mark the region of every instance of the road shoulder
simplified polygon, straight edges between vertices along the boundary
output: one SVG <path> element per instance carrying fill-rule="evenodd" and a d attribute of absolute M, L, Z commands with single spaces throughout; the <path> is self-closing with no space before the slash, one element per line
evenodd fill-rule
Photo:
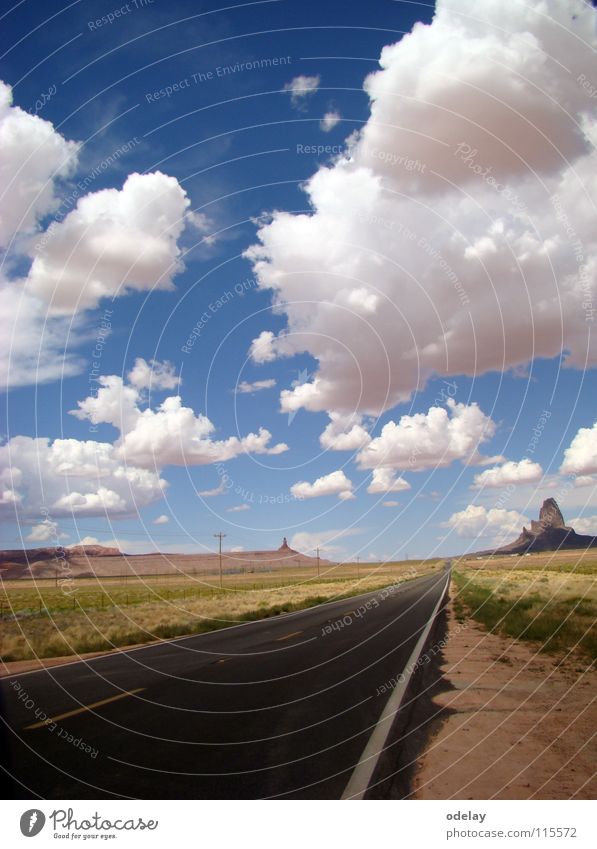
<path fill-rule="evenodd" d="M 425 750 L 419 758 L 410 797 L 418 799 L 570 799 L 595 799 L 597 750 L 594 733 L 597 722 L 597 672 L 583 658 L 573 657 L 563 660 L 537 652 L 534 645 L 490 634 L 473 620 L 458 622 L 451 603 L 447 606 L 448 630 L 442 647 L 441 668 L 444 684 L 432 697 L 437 709 Z"/>

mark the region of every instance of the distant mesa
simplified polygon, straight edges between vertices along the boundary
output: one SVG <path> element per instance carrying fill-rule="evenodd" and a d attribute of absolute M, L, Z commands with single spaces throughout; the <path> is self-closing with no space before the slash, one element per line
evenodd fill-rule
<path fill-rule="evenodd" d="M 99 545 L 93 545 L 85 544 L 83 545 L 76 545 L 70 546 L 65 550 L 72 556 L 105 557 L 119 556 L 123 553 L 118 548 Z"/>
<path fill-rule="evenodd" d="M 117 548 L 95 545 L 75 545 L 70 547 L 35 548 L 23 550 L 0 551 L 0 576 L 1 580 L 24 579 L 50 579 L 94 577 L 120 577 L 128 575 L 201 574 L 211 574 L 219 569 L 219 553 L 180 554 L 159 552 L 132 555 L 121 553 Z M 330 561 L 300 553 L 289 546 L 286 537 L 277 550 L 234 551 L 222 551 L 223 572 L 227 574 L 236 574 L 248 572 L 269 571 L 282 567 L 290 568 L 311 567 L 331 565 Z"/>
<path fill-rule="evenodd" d="M 63 561 L 71 558 L 84 556 L 91 557 L 108 557 L 121 556 L 121 551 L 117 548 L 98 545 L 75 545 L 67 547 L 44 547 L 28 549 L 6 550 L 0 550 L 0 565 L 15 564 L 28 564 L 56 560 Z"/>
<path fill-rule="evenodd" d="M 533 520 L 529 529 L 523 527 L 521 533 L 517 539 L 506 545 L 491 551 L 480 552 L 479 554 L 523 554 L 533 552 L 553 551 L 567 549 L 582 549 L 597 547 L 597 537 L 577 534 L 572 527 L 565 525 L 564 518 L 555 499 L 549 498 L 544 501 L 540 510 L 538 521 Z"/>
<path fill-rule="evenodd" d="M 89 558 L 119 558 L 123 555 L 118 548 L 109 547 L 98 545 L 75 545 L 68 547 L 43 547 L 28 549 L 6 550 L 0 550 L 0 578 L 5 579 L 40 577 L 49 578 L 66 569 L 72 572 L 71 564 L 76 562 L 78 570 L 89 572 Z"/>

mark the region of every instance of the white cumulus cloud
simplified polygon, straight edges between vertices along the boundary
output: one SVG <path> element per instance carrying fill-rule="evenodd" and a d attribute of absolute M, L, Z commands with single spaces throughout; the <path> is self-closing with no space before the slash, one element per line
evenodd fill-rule
<path fill-rule="evenodd" d="M 193 466 L 225 461 L 246 453 L 268 454 L 273 455 L 286 451 L 288 447 L 284 442 L 271 446 L 271 433 L 264 428 L 240 438 L 235 436 L 222 440 L 214 440 L 215 425 L 206 417 L 183 405 L 180 395 L 169 396 L 154 410 L 150 408 L 141 409 L 141 393 L 136 387 L 125 384 L 121 377 L 112 375 L 99 377 L 97 394 L 78 402 L 78 408 L 71 411 L 72 415 L 95 425 L 109 422 L 121 432 L 114 446 L 117 456 L 128 464 L 148 468 L 160 468 L 166 465 Z"/>
<path fill-rule="evenodd" d="M 426 469 L 448 467 L 453 461 L 472 462 L 477 461 L 479 445 L 493 436 L 496 428 L 495 423 L 483 413 L 476 403 L 468 405 L 447 399 L 447 407 L 431 407 L 428 412 L 402 416 L 398 423 L 391 421 L 384 425 L 380 436 L 373 439 L 357 456 L 358 465 L 364 469 L 374 469 L 380 467 L 417 471 Z"/>
<path fill-rule="evenodd" d="M 594 64 L 596 11 L 590 4 L 567 0 L 483 2 L 438 0 L 432 24 L 417 24 L 411 33 L 383 49 L 379 69 L 365 80 L 371 113 L 363 129 L 352 135 L 346 157 L 318 170 L 304 186 L 311 211 L 297 214 L 275 211 L 258 230 L 258 243 L 247 251 L 261 288 L 270 290 L 278 312 L 286 312 L 288 327 L 276 335 L 260 336 L 254 348 L 265 359 L 307 351 L 319 366 L 310 383 L 282 393 L 282 409 L 378 413 L 408 399 L 433 376 L 478 375 L 527 363 L 531 358 L 565 355 L 568 365 L 584 367 L 589 340 L 589 364 L 597 362 L 585 305 L 597 301 L 597 232 L 594 226 L 597 167 L 595 103 L 576 80 Z"/>
<path fill-rule="evenodd" d="M 410 484 L 402 478 L 396 475 L 393 469 L 381 467 L 373 470 L 372 479 L 367 488 L 367 492 L 371 494 L 406 491 L 411 488 Z"/>
<path fill-rule="evenodd" d="M 57 181 L 72 174 L 76 165 L 79 144 L 65 139 L 49 122 L 26 112 L 13 104 L 12 88 L 0 80 L 0 148 L 2 152 L 0 163 L 0 247 L 6 247 L 17 233 L 25 233 L 34 231 L 40 219 L 55 209 L 58 203 L 55 191 Z"/>
<path fill-rule="evenodd" d="M 597 422 L 590 428 L 580 428 L 574 437 L 569 447 L 564 451 L 564 459 L 560 469 L 561 474 L 573 474 L 583 476 L 588 476 L 597 473 Z"/>
<path fill-rule="evenodd" d="M 74 176 L 80 144 L 65 139 L 50 123 L 13 106 L 11 88 L 0 80 L 0 248 L 9 248 L 0 282 L 0 312 L 4 320 L 0 340 L 0 392 L 11 387 L 42 383 L 79 374 L 85 365 L 84 358 L 76 354 L 77 347 L 90 335 L 86 310 L 96 307 L 102 298 L 126 295 L 129 291 L 171 288 L 173 278 L 183 267 L 178 241 L 186 224 L 203 230 L 208 225 L 204 217 L 189 211 L 190 201 L 176 179 L 159 172 L 129 175 L 121 189 L 112 188 L 81 195 L 81 184 L 60 202 L 68 190 L 60 181 Z M 46 227 L 46 218 L 54 212 L 55 220 Z"/>
<path fill-rule="evenodd" d="M 593 535 L 597 535 L 597 515 L 587 516 L 573 518 L 568 523 L 569 526 L 573 527 L 576 532 L 580 534 Z"/>
<path fill-rule="evenodd" d="M 496 466 L 476 475 L 474 479 L 473 488 L 485 488 L 483 487 L 497 488 L 511 484 L 524 484 L 539 481 L 543 476 L 543 470 L 539 463 L 532 461 L 527 458 L 525 458 L 519 462 L 509 461 L 500 466 Z"/>
<path fill-rule="evenodd" d="M 0 518 L 11 519 L 17 517 L 38 516 L 45 508 L 53 518 L 73 516 L 118 516 L 135 515 L 139 509 L 162 497 L 167 484 L 156 472 L 124 464 L 119 458 L 113 445 L 92 440 L 56 439 L 52 442 L 47 438 L 22 436 L 16 436 L 0 447 L 0 474 L 2 481 L 11 481 L 11 489 L 17 497 L 17 502 L 0 504 Z"/>
<path fill-rule="evenodd" d="M 84 367 L 86 361 L 74 350 L 85 336 L 85 326 L 79 317 L 70 318 L 49 316 L 46 304 L 40 299 L 27 293 L 22 286 L 7 280 L 0 275 L 0 311 L 2 327 L 0 334 L 0 392 L 13 387 L 44 383 L 73 376 L 80 373 Z"/>
<path fill-rule="evenodd" d="M 371 437 L 367 430 L 362 425 L 362 416 L 329 412 L 330 422 L 320 436 L 321 447 L 328 450 L 351 451 L 359 450 L 371 442 Z"/>
<path fill-rule="evenodd" d="M 336 495 L 342 500 L 350 500 L 353 496 L 353 485 L 342 470 L 337 470 L 315 480 L 313 483 L 302 481 L 296 483 L 291 486 L 290 491 L 293 496 L 298 499 L 309 499 L 323 496 Z"/>
<path fill-rule="evenodd" d="M 59 531 L 57 523 L 47 519 L 42 522 L 33 526 L 31 531 L 26 537 L 27 541 L 38 542 L 51 542 L 57 546 L 59 540 L 68 538 L 68 535 Z"/>
<path fill-rule="evenodd" d="M 26 281 L 27 291 L 45 301 L 52 313 L 71 314 L 81 310 L 96 307 L 102 298 L 124 295 L 134 290 L 141 291 L 172 288 L 172 279 L 183 267 L 177 242 L 185 226 L 185 217 L 190 201 L 176 179 L 159 172 L 129 175 L 121 189 L 105 189 L 82 196 L 75 207 L 62 221 L 53 223 L 41 240 Z"/>
<path fill-rule="evenodd" d="M 148 363 L 144 358 L 138 357 L 128 374 L 127 379 L 130 384 L 138 389 L 146 389 L 161 390 L 176 389 L 181 381 L 180 377 L 175 373 L 175 365 L 167 361 L 161 362 L 151 358 Z"/>
<path fill-rule="evenodd" d="M 517 511 L 500 508 L 492 508 L 488 509 L 481 505 L 474 505 L 470 504 L 463 510 L 455 513 L 441 526 L 454 530 L 459 536 L 468 538 L 485 537 L 491 537 L 497 542 L 506 542 L 518 535 L 524 525 L 529 525 L 529 520 Z"/>
<path fill-rule="evenodd" d="M 44 507 L 53 519 L 63 516 L 129 516 L 161 497 L 167 485 L 159 470 L 168 465 L 202 465 L 230 459 L 245 453 L 278 454 L 288 449 L 284 443 L 270 445 L 272 435 L 262 427 L 257 433 L 220 440 L 214 439 L 215 426 L 208 418 L 183 405 L 180 396 L 169 396 L 154 410 L 145 405 L 145 392 L 137 386 L 125 383 L 121 377 L 112 375 L 99 378 L 97 394 L 84 398 L 71 413 L 79 419 L 91 421 L 94 431 L 101 424 L 110 424 L 121 433 L 113 443 L 92 440 L 33 438 L 17 435 L 0 447 L 0 520 L 38 515 Z M 170 369 L 163 371 L 158 363 L 162 384 L 174 379 Z M 168 517 L 160 516 L 155 524 L 163 524 Z M 137 382 L 145 385 L 146 381 L 140 377 Z"/>

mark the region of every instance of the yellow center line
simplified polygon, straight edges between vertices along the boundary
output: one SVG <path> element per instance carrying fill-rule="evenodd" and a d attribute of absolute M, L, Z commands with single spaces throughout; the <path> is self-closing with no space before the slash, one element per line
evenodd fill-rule
<path fill-rule="evenodd" d="M 276 639 L 276 641 L 283 641 L 299 635 L 303 633 L 303 632 L 304 631 L 301 630 L 294 632 L 291 633 Z"/>
<path fill-rule="evenodd" d="M 221 664 L 225 663 L 230 659 L 228 658 L 220 658 L 219 660 L 218 658 L 217 664 Z"/>
<path fill-rule="evenodd" d="M 41 728 L 53 723 L 105 705 L 140 692 L 146 688 L 137 688 L 93 703 L 89 705 L 83 706 L 30 725 L 25 726 L 24 730 L 33 730 Z"/>

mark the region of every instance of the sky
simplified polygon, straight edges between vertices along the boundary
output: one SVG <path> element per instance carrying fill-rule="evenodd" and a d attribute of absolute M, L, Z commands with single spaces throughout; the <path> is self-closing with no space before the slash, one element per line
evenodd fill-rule
<path fill-rule="evenodd" d="M 341 561 L 430 557 L 483 549 L 514 539 L 547 497 L 557 498 L 566 520 L 582 533 L 597 534 L 597 435 L 595 315 L 597 299 L 597 12 L 591 4 L 574 0 L 441 0 L 437 3 L 269 0 L 228 4 L 182 1 L 24 0 L 2 11 L 3 51 L 0 57 L 0 360 L 2 419 L 0 446 L 0 546 L 5 549 L 98 542 L 132 553 L 214 551 L 221 530 L 227 550 L 275 549 L 286 535 L 292 547 Z"/>

